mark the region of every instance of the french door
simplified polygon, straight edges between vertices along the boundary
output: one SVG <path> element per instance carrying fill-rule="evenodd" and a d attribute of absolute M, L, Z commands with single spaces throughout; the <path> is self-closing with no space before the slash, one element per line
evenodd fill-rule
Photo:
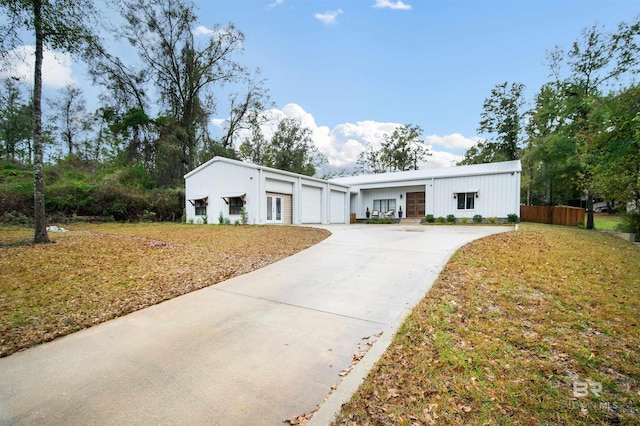
<path fill-rule="evenodd" d="M 267 195 L 267 204 L 266 211 L 267 215 L 266 222 L 269 223 L 283 223 L 283 196 Z"/>

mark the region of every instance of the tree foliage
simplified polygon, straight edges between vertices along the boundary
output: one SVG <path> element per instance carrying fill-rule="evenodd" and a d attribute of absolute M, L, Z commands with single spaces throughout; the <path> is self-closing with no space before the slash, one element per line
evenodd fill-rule
<path fill-rule="evenodd" d="M 461 164 L 475 164 L 502 161 L 516 160 L 520 158 L 522 145 L 524 125 L 525 111 L 523 111 L 524 103 L 523 91 L 525 86 L 520 83 L 511 83 L 505 82 L 495 86 L 491 91 L 490 96 L 484 101 L 478 133 L 490 135 L 490 139 L 484 139 L 468 150 Z"/>
<path fill-rule="evenodd" d="M 580 187 L 586 194 L 587 206 L 587 229 L 594 229 L 593 208 L 593 201 L 597 194 L 597 166 L 602 160 L 601 153 L 592 149 L 594 145 L 590 141 L 597 137 L 590 130 L 598 123 L 591 123 L 594 119 L 593 108 L 605 96 L 604 92 L 613 88 L 615 84 L 619 84 L 623 78 L 638 72 L 640 50 L 637 39 L 640 34 L 640 22 L 637 18 L 633 24 L 621 23 L 618 27 L 618 33 L 609 33 L 596 25 L 584 29 L 580 36 L 566 53 L 559 46 L 549 54 L 550 67 L 558 85 L 564 92 L 564 111 L 562 132 L 575 142 L 579 169 L 576 177 Z M 566 63 L 568 69 L 565 73 L 563 67 Z"/>
<path fill-rule="evenodd" d="M 2 146 L 1 157 L 7 159 L 15 161 L 20 161 L 27 164 L 31 163 L 32 151 L 33 114 L 31 104 L 25 102 L 17 82 L 13 79 L 9 78 L 4 80 L 0 93 L 0 141 L 2 141 Z"/>
<path fill-rule="evenodd" d="M 72 53 L 79 53 L 95 42 L 91 24 L 95 15 L 94 3 L 88 0 L 65 1 L 61 0 L 0 0 L 0 6 L 8 19 L 0 32 L 5 35 L 0 43 L 0 51 L 4 57 L 10 49 L 15 48 L 20 39 L 19 31 L 23 29 L 33 33 L 35 46 L 34 81 L 32 103 L 33 125 L 32 132 L 33 136 L 34 196 L 34 215 L 35 229 L 34 242 L 39 243 L 50 242 L 46 230 L 46 222 L 44 196 L 42 115 L 42 65 L 44 48 L 57 49 Z"/>
<path fill-rule="evenodd" d="M 50 100 L 50 106 L 54 114 L 53 118 L 58 124 L 58 130 L 61 141 L 66 147 L 67 154 L 80 154 L 84 155 L 86 146 L 83 146 L 86 141 L 80 139 L 92 129 L 92 120 L 86 108 L 86 103 L 82 95 L 82 91 L 77 85 L 67 84 L 60 91 L 60 95 L 57 99 Z"/>
<path fill-rule="evenodd" d="M 418 170 L 421 164 L 424 163 L 431 154 L 421 138 L 422 130 L 419 126 L 410 124 L 398 126 L 390 135 L 385 133 L 380 149 L 375 149 L 370 143 L 367 147 L 359 156 L 357 162 L 363 172 L 368 173 L 383 173 L 387 171 L 399 171 Z"/>
<path fill-rule="evenodd" d="M 252 163 L 309 176 L 315 175 L 319 166 L 326 162 L 326 158 L 320 153 L 313 143 L 311 130 L 303 126 L 300 119 L 288 117 L 279 121 L 276 129 L 270 140 L 266 140 L 259 126 L 254 126 L 250 136 L 246 138 L 240 147 L 239 153 L 244 160 Z"/>
<path fill-rule="evenodd" d="M 586 199 L 588 230 L 593 228 L 593 202 L 595 198 L 617 201 L 622 204 L 635 203 L 640 199 L 637 188 L 638 174 L 637 150 L 638 140 L 636 125 L 638 121 L 637 87 L 632 79 L 640 70 L 640 16 L 629 23 L 621 22 L 614 33 L 596 25 L 584 29 L 567 50 L 557 46 L 547 53 L 551 80 L 542 86 L 535 97 L 533 108 L 529 111 L 523 111 L 523 85 L 505 83 L 497 85 L 485 101 L 478 132 L 492 135 L 467 151 L 462 164 L 480 163 L 521 158 L 523 163 L 523 201 L 529 204 L 565 204 L 582 205 L 582 200 Z"/>
<path fill-rule="evenodd" d="M 593 183 L 594 191 L 609 200 L 616 200 L 625 204 L 630 203 L 634 204 L 637 210 L 640 206 L 640 85 L 636 85 L 616 94 L 611 94 L 598 100 L 591 108 L 586 126 L 582 130 L 581 136 L 585 145 L 585 149 L 599 160 L 589 163 L 590 173 L 593 177 Z"/>
<path fill-rule="evenodd" d="M 544 205 L 567 204 L 574 200 L 579 199 L 581 194 L 576 177 L 580 169 L 576 143 L 568 125 L 572 121 L 567 115 L 567 96 L 561 85 L 554 83 L 548 83 L 541 88 L 535 99 L 535 105 L 530 114 L 526 129 L 528 137 L 527 144 L 522 157 L 524 172 L 523 182 L 526 192 L 526 204 Z"/>

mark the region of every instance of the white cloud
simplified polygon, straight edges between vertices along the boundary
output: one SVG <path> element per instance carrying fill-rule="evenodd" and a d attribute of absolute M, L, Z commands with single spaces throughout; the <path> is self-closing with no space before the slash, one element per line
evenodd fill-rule
<path fill-rule="evenodd" d="M 229 121 L 226 119 L 215 118 L 211 120 L 211 123 L 215 126 L 221 129 L 223 129 L 225 128 L 225 124 Z"/>
<path fill-rule="evenodd" d="M 208 28 L 202 25 L 200 25 L 195 28 L 192 30 L 194 36 L 211 36 L 217 33 L 215 32 L 217 31 Z"/>
<path fill-rule="evenodd" d="M 60 88 L 70 84 L 77 84 L 76 80 L 72 76 L 72 60 L 70 54 L 55 52 L 51 50 L 45 49 L 43 53 L 42 80 L 43 86 L 55 88 Z M 33 83 L 33 78 L 35 55 L 35 47 L 30 45 L 24 45 L 16 48 L 8 52 L 6 69 L 0 72 L 0 77 L 4 78 L 11 77 L 15 77 L 27 83 Z"/>
<path fill-rule="evenodd" d="M 337 9 L 339 10 L 331 11 L 327 11 L 324 13 L 317 13 L 313 16 L 317 19 L 320 20 L 323 24 L 327 25 L 331 25 L 336 23 L 337 21 L 337 17 L 341 14 L 343 13 L 342 9 Z"/>
<path fill-rule="evenodd" d="M 400 0 L 393 2 L 395 1 L 387 0 L 376 0 L 376 1 L 373 7 L 376 8 L 387 8 L 395 10 L 409 10 L 413 7 L 412 6 L 404 3 Z"/>
<path fill-rule="evenodd" d="M 275 0 L 275 1 L 267 6 L 268 9 L 270 9 L 278 6 L 283 4 L 284 2 L 284 0 Z"/>
<path fill-rule="evenodd" d="M 449 152 L 443 151 L 434 151 L 431 146 L 427 146 L 432 154 L 428 159 L 426 163 L 420 168 L 442 168 L 455 166 L 457 162 L 461 161 L 463 159 L 463 155 L 457 155 Z"/>
<path fill-rule="evenodd" d="M 425 142 L 433 145 L 437 145 L 441 147 L 453 149 L 468 149 L 473 146 L 478 142 L 479 138 L 468 138 L 458 133 L 454 133 L 449 135 L 444 136 L 434 135 L 430 135 L 425 137 Z"/>
<path fill-rule="evenodd" d="M 311 130 L 314 143 L 318 149 L 328 160 L 328 169 L 336 171 L 345 170 L 350 172 L 355 170 L 358 155 L 370 144 L 376 149 L 380 147 L 385 134 L 391 134 L 401 123 L 379 122 L 370 120 L 339 124 L 332 129 L 327 126 L 319 126 L 312 114 L 308 113 L 299 104 L 291 103 L 286 105 L 281 109 L 271 109 L 263 112 L 265 116 L 271 120 L 260 128 L 266 139 L 270 139 L 276 130 L 278 122 L 285 118 L 298 118 L 303 126 Z M 475 143 L 474 139 L 466 138 L 459 134 L 455 133 L 447 136 L 432 135 L 425 138 L 425 144 L 432 154 L 421 168 L 430 168 L 449 167 L 462 160 L 463 156 L 446 150 L 448 149 L 456 150 L 471 146 Z M 226 123 L 225 119 L 214 119 L 211 123 L 224 130 Z M 243 140 L 249 133 L 239 134 L 238 141 Z M 434 149 L 434 144 L 440 150 Z"/>

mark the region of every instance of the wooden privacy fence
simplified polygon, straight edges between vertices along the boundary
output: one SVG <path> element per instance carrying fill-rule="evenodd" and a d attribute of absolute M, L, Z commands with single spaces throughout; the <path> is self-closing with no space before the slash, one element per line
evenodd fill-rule
<path fill-rule="evenodd" d="M 585 219 L 585 211 L 583 208 L 564 206 L 520 206 L 520 221 L 541 223 L 557 225 L 572 226 L 576 226 L 580 223 L 584 223 Z"/>

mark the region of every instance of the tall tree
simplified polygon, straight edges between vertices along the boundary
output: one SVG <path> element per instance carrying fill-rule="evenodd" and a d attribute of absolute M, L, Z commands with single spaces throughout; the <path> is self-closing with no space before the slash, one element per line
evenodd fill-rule
<path fill-rule="evenodd" d="M 381 150 L 381 159 L 386 165 L 389 171 L 399 171 L 418 170 L 420 164 L 424 162 L 431 154 L 426 147 L 423 140 L 421 140 L 422 130 L 419 126 L 410 124 L 398 126 L 390 135 L 384 134 Z"/>
<path fill-rule="evenodd" d="M 248 130 L 255 126 L 259 126 L 266 123 L 267 119 L 262 112 L 269 106 L 269 98 L 267 90 L 265 88 L 265 81 L 252 78 L 247 78 L 247 91 L 241 94 L 235 92 L 229 96 L 230 112 L 228 119 L 226 121 L 226 130 L 220 141 L 223 148 L 227 150 L 235 150 L 237 136 L 240 132 Z"/>
<path fill-rule="evenodd" d="M 526 129 L 528 137 L 527 145 L 523 151 L 522 159 L 525 172 L 523 183 L 526 189 L 526 204 L 546 204 L 550 205 L 565 204 L 572 200 L 581 198 L 576 177 L 579 171 L 578 154 L 574 136 L 568 130 L 568 125 L 570 120 L 567 116 L 567 96 L 563 86 L 556 83 L 547 83 L 540 90 L 535 99 L 535 106 L 530 113 Z"/>
<path fill-rule="evenodd" d="M 362 171 L 370 173 L 383 173 L 387 171 L 399 171 L 418 170 L 421 164 L 426 161 L 431 154 L 421 138 L 422 130 L 419 126 L 410 124 L 397 126 L 391 134 L 385 134 L 380 148 L 376 150 L 370 143 L 363 152 L 359 156 L 357 161 Z"/>
<path fill-rule="evenodd" d="M 609 200 L 616 200 L 625 205 L 634 205 L 632 210 L 636 212 L 634 228 L 636 232 L 640 231 L 640 85 L 636 85 L 617 94 L 612 94 L 597 101 L 591 108 L 587 126 L 581 129 L 581 137 L 585 145 L 584 149 L 588 151 L 599 160 L 589 163 L 589 174 L 593 177 L 592 184 L 595 192 Z"/>
<path fill-rule="evenodd" d="M 19 87 L 14 79 L 10 78 L 4 80 L 2 89 L 0 92 L 0 140 L 3 144 L 2 156 L 8 159 L 15 160 L 17 155 L 23 161 L 27 163 L 31 163 L 32 112 L 31 105 L 23 102 Z"/>
<path fill-rule="evenodd" d="M 180 175 L 197 165 L 198 151 L 206 141 L 209 118 L 215 108 L 212 90 L 213 86 L 220 86 L 236 80 L 244 75 L 244 69 L 234 60 L 234 55 L 242 50 L 244 36 L 231 24 L 224 28 L 217 26 L 209 31 L 202 31 L 197 38 L 194 32 L 197 19 L 194 3 L 187 0 L 123 0 L 126 23 L 123 33 L 126 38 L 136 49 L 146 71 L 160 93 L 160 99 L 165 110 L 163 115 L 174 118 L 177 126 L 170 126 L 177 131 L 173 136 L 180 146 L 179 160 L 181 165 Z M 201 37 L 206 41 L 199 44 Z"/>
<path fill-rule="evenodd" d="M 490 96 L 484 100 L 478 133 L 490 135 L 490 138 L 483 140 L 467 151 L 463 160 L 460 164 L 476 164 L 490 162 L 507 161 L 519 159 L 521 154 L 521 147 L 523 136 L 525 111 L 523 111 L 524 103 L 523 91 L 525 86 L 520 83 L 511 83 L 505 82 L 495 86 L 491 91 Z"/>
<path fill-rule="evenodd" d="M 60 97 L 50 101 L 50 105 L 54 113 L 54 119 L 58 122 L 59 134 L 63 143 L 66 147 L 68 154 L 78 153 L 80 143 L 79 139 L 82 134 L 91 130 L 91 118 L 86 109 L 86 103 L 82 95 L 82 91 L 77 85 L 69 84 L 63 87 L 60 91 Z"/>
<path fill-rule="evenodd" d="M 360 172 L 366 174 L 376 174 L 385 173 L 387 170 L 387 168 L 381 157 L 382 157 L 382 153 L 381 149 L 375 149 L 372 143 L 368 143 L 364 150 L 359 154 L 356 162 L 359 167 Z"/>
<path fill-rule="evenodd" d="M 47 233 L 44 198 L 43 152 L 42 129 L 42 66 L 44 47 L 74 53 L 81 52 L 84 46 L 95 41 L 91 30 L 95 15 L 94 3 L 89 0 L 0 0 L 0 7 L 6 18 L 6 23 L 1 32 L 4 36 L 0 43 L 0 51 L 4 54 L 18 45 L 20 28 L 33 32 L 35 47 L 33 101 L 34 201 L 34 242 L 45 243 L 50 241 Z"/>
<path fill-rule="evenodd" d="M 556 76 L 558 84 L 562 85 L 568 96 L 567 105 L 567 114 L 570 130 L 576 139 L 581 167 L 582 186 L 587 195 L 587 229 L 594 229 L 593 202 L 595 194 L 593 166 L 599 159 L 598 155 L 590 150 L 585 131 L 590 127 L 589 121 L 593 105 L 601 98 L 604 91 L 628 76 L 638 72 L 640 63 L 640 50 L 638 39 L 640 32 L 640 15 L 631 23 L 620 22 L 617 33 L 607 33 L 601 28 L 595 25 L 582 31 L 580 38 L 573 43 L 571 49 L 565 53 L 562 48 L 556 47 L 549 55 L 551 72 Z M 568 67 L 567 73 L 562 69 L 565 63 Z"/>
<path fill-rule="evenodd" d="M 243 160 L 270 167 L 310 176 L 315 175 L 319 166 L 326 162 L 326 158 L 321 154 L 313 142 L 310 129 L 303 126 L 300 119 L 287 117 L 279 121 L 276 129 L 271 139 L 267 143 L 260 128 L 255 126 L 252 130 L 251 136 L 245 139 L 240 148 L 240 153 Z"/>

